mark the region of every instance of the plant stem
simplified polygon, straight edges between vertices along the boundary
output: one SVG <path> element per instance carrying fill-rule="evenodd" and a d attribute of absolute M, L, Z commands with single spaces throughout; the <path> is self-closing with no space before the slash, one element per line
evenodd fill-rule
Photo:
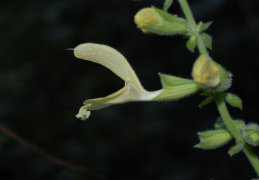
<path fill-rule="evenodd" d="M 198 41 L 197 43 L 198 47 L 199 50 L 201 55 L 207 55 L 208 56 L 209 55 L 206 47 L 205 46 L 203 41 L 200 35 L 196 35 L 198 36 L 197 42 Z"/>
<path fill-rule="evenodd" d="M 196 34 L 198 38 L 197 40 L 198 42 L 197 41 L 198 48 L 200 52 L 200 54 L 207 55 L 208 55 L 208 52 L 200 35 L 197 31 L 197 25 L 194 18 L 193 17 L 192 13 L 188 4 L 186 0 L 179 0 L 179 2 L 181 6 L 186 18 L 188 22 L 191 27 L 191 28 Z"/>
<path fill-rule="evenodd" d="M 216 103 L 218 107 L 218 109 L 224 121 L 224 122 L 236 140 L 242 141 L 243 139 L 242 135 L 241 134 L 238 129 L 237 129 L 230 116 L 224 101 L 224 96 L 222 95 L 220 95 L 215 98 L 216 99 Z"/>
<path fill-rule="evenodd" d="M 230 116 L 225 103 L 223 95 L 220 95 L 215 98 L 218 109 L 225 124 L 228 128 L 231 133 L 236 140 L 237 141 L 244 141 L 244 139 L 242 135 L 233 122 L 231 117 Z M 259 176 L 259 161 L 257 157 L 251 147 L 245 142 L 243 149 L 243 151 L 246 155 L 251 164 L 254 168 L 258 176 Z"/>
<path fill-rule="evenodd" d="M 236 127 L 232 119 L 229 114 L 229 113 L 225 104 L 224 97 L 223 95 L 219 95 L 215 97 L 216 103 L 219 111 L 225 124 L 228 128 L 231 133 L 236 140 L 237 142 L 242 141 L 244 142 L 243 152 L 245 153 L 248 159 L 254 168 L 258 176 L 259 176 L 259 160 L 252 149 L 249 144 L 246 143 L 241 133 Z M 197 36 L 198 38 L 198 48 L 200 52 L 200 54 L 208 55 L 208 52 L 204 43 L 203 40 L 200 35 L 197 31 L 197 25 L 191 11 L 189 6 L 186 0 L 179 0 L 179 2 L 181 6 L 187 20 L 190 26 L 190 27 Z"/>
<path fill-rule="evenodd" d="M 191 26 L 192 27 L 197 27 L 196 23 L 191 11 L 189 6 L 186 0 L 179 0 L 179 2 L 181 6 L 187 20 Z"/>

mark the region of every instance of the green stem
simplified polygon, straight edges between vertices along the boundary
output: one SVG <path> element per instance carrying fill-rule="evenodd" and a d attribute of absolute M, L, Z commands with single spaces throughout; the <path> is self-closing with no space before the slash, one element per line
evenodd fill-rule
<path fill-rule="evenodd" d="M 224 122 L 233 136 L 236 140 L 238 142 L 242 141 L 245 142 L 243 149 L 243 153 L 244 152 L 254 168 L 258 176 L 259 176 L 259 161 L 257 157 L 250 146 L 246 143 L 241 133 L 237 128 L 231 118 L 225 104 L 224 97 L 223 95 L 218 95 L 220 96 L 215 97 L 216 103 L 218 107 L 218 109 L 221 115 Z M 198 39 L 198 48 L 200 52 L 200 54 L 203 54 L 208 55 L 208 52 L 204 43 L 200 35 L 197 31 L 197 25 L 191 11 L 189 6 L 186 0 L 179 0 L 179 2 L 192 31 L 197 35 Z"/>
<path fill-rule="evenodd" d="M 188 4 L 186 0 L 179 0 L 179 2 L 181 6 L 187 20 L 190 26 L 190 27 L 195 33 L 198 37 L 197 43 L 199 51 L 200 51 L 200 54 L 207 55 L 208 55 L 208 52 L 200 35 L 196 30 L 197 30 L 197 25 L 194 18 L 193 17 L 192 13 Z"/>
<path fill-rule="evenodd" d="M 197 37 L 198 36 L 197 42 L 198 41 L 197 43 L 198 47 L 199 50 L 201 55 L 205 55 L 209 56 L 208 52 L 200 35 L 198 33 Z"/>
<path fill-rule="evenodd" d="M 232 134 L 235 138 L 236 140 L 241 141 L 243 140 L 243 138 L 241 134 L 238 129 L 237 129 L 230 116 L 226 106 L 225 104 L 224 97 L 223 95 L 220 95 L 216 97 L 216 103 L 218 107 L 218 109 L 226 125 Z"/>
<path fill-rule="evenodd" d="M 197 25 L 191 11 L 189 6 L 186 0 L 179 0 L 179 2 L 181 6 L 187 20 L 191 26 L 192 27 L 197 27 Z"/>
<path fill-rule="evenodd" d="M 228 128 L 231 133 L 236 140 L 237 141 L 244 141 L 243 137 L 239 130 L 237 129 L 230 116 L 224 101 L 224 96 L 220 95 L 215 98 L 218 109 L 225 124 Z M 259 176 L 259 161 L 257 157 L 251 147 L 246 143 L 245 144 L 243 148 L 243 152 L 245 153 L 251 164 L 254 168 L 258 176 Z"/>

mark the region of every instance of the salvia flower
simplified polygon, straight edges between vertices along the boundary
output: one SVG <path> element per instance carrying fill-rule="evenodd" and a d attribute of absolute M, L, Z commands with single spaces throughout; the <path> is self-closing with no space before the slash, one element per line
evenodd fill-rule
<path fill-rule="evenodd" d="M 91 61 L 102 65 L 109 69 L 123 80 L 125 81 L 125 86 L 119 90 L 105 97 L 98 98 L 94 99 L 91 99 L 84 101 L 84 105 L 80 108 L 79 113 L 75 116 L 82 120 L 86 120 L 90 115 L 90 110 L 96 110 L 104 108 L 111 105 L 117 104 L 134 101 L 148 101 L 152 99 L 158 95 L 162 90 L 151 92 L 147 91 L 144 89 L 134 71 L 129 64 L 122 54 L 117 51 L 109 46 L 91 43 L 86 43 L 77 46 L 74 50 L 74 54 L 77 58 Z"/>

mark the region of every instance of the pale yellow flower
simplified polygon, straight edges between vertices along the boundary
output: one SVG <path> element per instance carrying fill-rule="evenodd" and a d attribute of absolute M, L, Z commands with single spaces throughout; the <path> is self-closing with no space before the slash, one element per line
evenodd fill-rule
<path fill-rule="evenodd" d="M 160 90 L 152 92 L 146 91 L 142 86 L 139 80 L 134 71 L 129 64 L 122 54 L 117 51 L 109 46 L 91 43 L 86 43 L 78 46 L 74 49 L 74 54 L 77 58 L 91 61 L 102 65 L 109 69 L 113 72 L 123 80 L 125 81 L 125 86 L 119 90 L 112 94 L 105 97 L 94 99 L 90 99 L 83 102 L 84 106 L 81 107 L 76 117 L 82 120 L 86 120 L 90 115 L 90 110 L 96 110 L 104 108 L 111 105 L 123 103 L 133 101 L 148 101 L 152 99 L 158 95 L 162 91 Z"/>

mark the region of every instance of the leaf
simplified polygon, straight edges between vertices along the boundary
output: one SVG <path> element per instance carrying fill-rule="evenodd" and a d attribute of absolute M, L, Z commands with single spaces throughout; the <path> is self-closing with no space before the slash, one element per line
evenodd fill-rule
<path fill-rule="evenodd" d="M 165 0 L 165 1 L 163 9 L 165 12 L 169 9 L 173 2 L 173 0 Z"/>
<path fill-rule="evenodd" d="M 244 145 L 244 141 L 240 141 L 238 142 L 237 143 L 237 144 L 231 148 L 228 152 L 229 155 L 232 156 L 238 153 L 242 150 Z"/>
<path fill-rule="evenodd" d="M 205 33 L 201 33 L 201 37 L 206 47 L 212 50 L 212 37 L 209 35 Z"/>
<path fill-rule="evenodd" d="M 198 25 L 199 32 L 202 32 L 208 29 L 211 25 L 213 21 L 211 21 L 206 23 L 200 22 Z"/>
<path fill-rule="evenodd" d="M 207 105 L 212 102 L 214 98 L 211 96 L 210 96 L 206 98 L 199 104 L 200 109 L 201 108 Z"/>
<path fill-rule="evenodd" d="M 235 107 L 237 107 L 241 109 L 242 111 L 242 100 L 237 96 L 231 93 L 226 93 L 225 96 L 226 101 L 231 105 Z"/>
<path fill-rule="evenodd" d="M 194 52 L 195 48 L 197 45 L 197 36 L 196 35 L 192 35 L 189 39 L 186 44 L 187 48 L 192 52 Z"/>

